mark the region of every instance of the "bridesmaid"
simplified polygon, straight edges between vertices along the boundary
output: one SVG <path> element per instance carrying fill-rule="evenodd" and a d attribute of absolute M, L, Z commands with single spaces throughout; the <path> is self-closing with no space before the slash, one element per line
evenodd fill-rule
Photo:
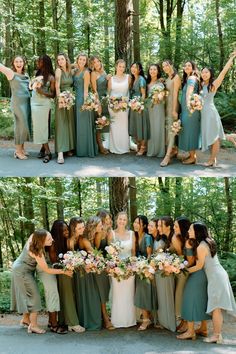
<path fill-rule="evenodd" d="M 33 142 L 36 144 L 41 144 L 44 155 L 43 162 L 48 163 L 52 158 L 48 142 L 48 136 L 49 116 L 51 108 L 51 99 L 55 97 L 55 75 L 53 69 L 51 60 L 48 55 L 44 55 L 38 59 L 38 70 L 36 76 L 43 75 L 43 85 L 35 90 L 32 91 L 31 106 L 33 134 Z"/>
<path fill-rule="evenodd" d="M 46 331 L 39 327 L 37 321 L 38 313 L 41 309 L 41 302 L 39 290 L 34 276 L 37 264 L 44 272 L 51 274 L 63 274 L 72 277 L 73 272 L 60 269 L 53 269 L 48 267 L 44 255 L 44 248 L 47 246 L 51 246 L 53 241 L 51 234 L 45 230 L 36 230 L 29 238 L 25 245 L 21 254 L 14 263 L 12 268 L 11 305 L 11 310 L 23 313 L 23 317 L 21 324 L 28 325 L 28 333 L 33 333 L 42 334 Z"/>
<path fill-rule="evenodd" d="M 181 119 L 182 129 L 179 136 L 179 149 L 190 153 L 187 159 L 183 160 L 183 164 L 196 164 L 196 155 L 195 151 L 200 148 L 200 112 L 196 111 L 190 115 L 189 108 L 190 98 L 193 93 L 198 93 L 199 87 L 199 82 L 196 65 L 191 61 L 187 61 L 184 65 L 183 77 L 182 86 L 181 111 Z"/>
<path fill-rule="evenodd" d="M 147 280 L 136 277 L 136 282 L 134 302 L 135 306 L 141 309 L 143 322 L 137 330 L 142 331 L 146 330 L 151 323 L 150 315 L 152 310 L 158 310 L 153 302 L 154 297 L 153 294 L 153 287 L 151 282 L 147 282 Z M 146 216 L 142 215 L 138 215 L 134 220 L 133 225 L 135 236 L 136 252 L 136 256 L 142 256 L 146 258 L 150 258 L 153 250 L 153 241 L 152 236 L 147 233 L 148 224 L 148 220 Z"/>
<path fill-rule="evenodd" d="M 58 154 L 57 164 L 64 164 L 64 154 L 66 151 L 68 156 L 72 156 L 75 148 L 75 125 L 74 112 L 73 105 L 69 110 L 64 108 L 59 108 L 58 98 L 60 94 L 64 91 L 72 91 L 73 80 L 72 75 L 70 62 L 68 57 L 66 54 L 60 53 L 57 57 L 57 68 L 55 74 L 55 83 L 57 99 L 56 105 L 55 116 L 55 150 Z"/>
<path fill-rule="evenodd" d="M 100 330 L 102 326 L 101 296 L 97 282 L 96 278 L 96 274 L 90 273 L 86 273 L 82 275 L 78 272 L 75 275 L 76 297 L 77 307 L 79 315 L 80 320 L 82 324 L 86 329 L 91 330 Z M 80 250 L 84 250 L 87 252 L 91 252 L 94 250 L 95 242 L 95 238 L 97 233 L 101 233 L 102 227 L 102 223 L 100 218 L 95 216 L 91 216 L 87 221 L 83 235 L 79 235 L 78 244 Z M 107 312 L 106 314 L 108 319 Z"/>
<path fill-rule="evenodd" d="M 20 56 L 16 56 L 12 62 L 12 69 L 8 68 L 2 64 L 0 64 L 0 71 L 5 75 L 9 82 L 11 90 L 11 109 L 14 115 L 14 130 L 16 151 L 14 153 L 14 157 L 18 159 L 23 160 L 27 159 L 28 153 L 25 152 L 24 143 L 29 140 L 30 134 L 30 125 L 31 121 L 30 104 L 29 79 L 28 75 L 25 72 L 25 60 Z"/>
<path fill-rule="evenodd" d="M 188 231 L 191 223 L 189 219 L 185 216 L 181 216 L 176 219 L 174 223 L 174 234 L 171 241 L 172 246 L 175 250 L 175 253 L 179 256 L 184 256 L 184 249 L 186 241 L 188 238 Z M 187 280 L 187 274 L 181 273 L 176 275 L 175 296 L 175 309 L 176 321 L 180 321 L 176 329 L 179 332 L 183 332 L 186 328 L 186 321 L 183 320 L 181 314 L 182 301 L 184 288 Z"/>
<path fill-rule="evenodd" d="M 159 252 L 161 250 L 165 249 L 166 243 L 165 245 L 165 241 L 162 239 L 162 235 L 159 233 L 158 226 L 158 221 L 160 224 L 161 222 L 161 221 L 159 222 L 159 218 L 153 218 L 149 221 L 148 228 L 148 234 L 150 234 L 152 236 L 153 240 L 153 252 L 154 254 Z"/>
<path fill-rule="evenodd" d="M 207 338 L 203 341 L 210 343 L 222 343 L 222 337 L 223 311 L 228 313 L 230 315 L 236 317 L 236 305 L 233 292 L 230 283 L 229 278 L 227 273 L 220 263 L 217 256 L 217 249 L 215 241 L 209 235 L 206 225 L 200 222 L 196 222 L 191 225 L 188 236 L 196 242 L 197 248 L 197 264 L 189 269 L 191 276 L 199 272 L 205 271 L 208 283 L 207 288 L 208 299 L 206 313 L 212 315 L 213 325 L 213 336 Z M 201 323 L 200 329 L 199 327 L 195 333 L 206 336 L 207 332 Z"/>
<path fill-rule="evenodd" d="M 201 128 L 202 150 L 205 151 L 210 147 L 211 153 L 208 163 L 203 164 L 207 167 L 210 167 L 216 165 L 216 158 L 220 148 L 220 140 L 225 138 L 223 128 L 220 117 L 216 108 L 214 104 L 214 97 L 224 78 L 228 71 L 232 65 L 233 61 L 236 56 L 236 49 L 231 55 L 228 61 L 216 80 L 213 76 L 213 69 L 206 67 L 204 67 L 201 72 L 201 85 L 204 102 L 203 108 L 201 112 Z"/>
<path fill-rule="evenodd" d="M 81 111 L 81 108 L 84 103 L 85 98 L 88 96 L 89 87 L 90 83 L 90 73 L 88 69 L 88 59 L 87 55 L 83 54 L 79 54 L 76 60 L 77 67 L 74 71 L 74 86 L 76 94 L 76 155 L 79 157 L 95 157 L 97 154 L 97 145 L 95 135 L 95 125 L 94 116 L 93 112 L 89 111 Z"/>
<path fill-rule="evenodd" d="M 162 68 L 164 72 L 168 75 L 166 82 L 166 87 L 169 93 L 166 99 L 166 141 L 167 149 L 166 154 L 160 165 L 161 167 L 165 167 L 170 163 L 171 157 L 177 153 L 177 147 L 175 147 L 175 136 L 171 130 L 171 127 L 174 121 L 179 119 L 178 118 L 179 104 L 178 100 L 178 96 L 181 86 L 181 80 L 176 70 L 173 65 L 173 63 L 169 60 L 165 60 L 162 64 Z"/>
<path fill-rule="evenodd" d="M 196 340 L 196 334 L 198 334 L 207 337 L 207 324 L 206 320 L 210 319 L 210 316 L 206 313 L 207 307 L 207 278 L 205 273 L 203 269 L 198 269 L 200 270 L 196 271 L 189 276 L 186 284 L 184 289 L 182 307 L 182 318 L 187 321 L 187 330 L 182 334 L 177 336 L 178 339 L 189 339 Z M 192 267 L 196 262 L 199 256 L 199 247 L 196 242 L 194 230 L 194 224 L 191 224 L 189 231 L 189 239 L 186 240 L 184 252 L 190 267 L 189 270 L 192 269 L 193 271 L 195 267 Z M 201 321 L 200 327 L 195 333 L 194 326 L 194 321 Z"/>
<path fill-rule="evenodd" d="M 58 275 L 58 288 L 60 299 L 59 325 L 59 326 L 56 330 L 57 333 L 62 333 L 60 328 L 68 327 L 68 330 L 74 332 L 81 333 L 85 331 L 83 327 L 79 325 L 79 321 L 76 309 L 75 297 L 74 284 L 73 279 L 67 277 L 63 275 Z M 66 252 L 74 249 L 74 245 L 69 245 L 69 229 L 67 224 L 62 220 L 55 220 L 52 226 L 51 233 L 54 241 L 53 245 L 50 249 L 50 258 L 53 263 L 57 263 L 59 254 L 65 254 Z M 82 234 L 84 230 L 84 221 L 80 218 L 73 218 L 73 221 L 70 221 L 70 231 L 72 227 L 72 224 L 76 224 L 78 233 Z"/>
<path fill-rule="evenodd" d="M 95 56 L 94 55 L 91 59 L 93 70 L 91 74 L 91 84 L 93 92 L 98 95 L 99 100 L 103 99 L 101 98 L 107 96 L 108 76 L 105 71 L 102 63 L 99 57 Z M 108 154 L 109 152 L 108 150 L 104 148 L 102 141 L 102 133 L 110 132 L 109 131 L 109 127 L 105 127 L 101 130 L 97 130 L 96 133 L 96 139 L 100 153 L 103 154 Z M 101 107 L 99 112 L 99 115 L 108 117 L 109 116 L 108 107 L 106 103 L 101 103 Z M 96 111 L 95 113 L 95 119 L 97 118 Z"/>
<path fill-rule="evenodd" d="M 128 109 L 125 111 L 114 112 L 113 110 L 109 108 L 110 117 L 111 117 L 109 150 L 113 153 L 120 154 L 124 154 L 129 152 L 129 146 L 130 144 L 128 130 Z M 125 74 L 126 67 L 126 63 L 123 59 L 119 59 L 116 63 L 115 70 L 116 70 L 115 75 L 110 78 L 108 82 L 108 91 L 110 96 L 120 97 L 121 96 L 129 98 L 129 88 L 131 81 L 130 75 Z"/>
<path fill-rule="evenodd" d="M 147 156 L 164 157 L 165 153 L 165 107 L 163 102 L 153 105 L 149 102 L 148 110 L 150 122 L 150 130 L 151 134 L 150 138 L 147 143 Z M 161 77 L 161 70 L 159 64 L 151 64 L 148 69 L 147 82 L 147 93 L 149 94 L 153 86 L 160 82 L 162 82 Z"/>
<path fill-rule="evenodd" d="M 175 314 L 174 291 L 175 287 L 174 276 L 170 275 L 163 277 L 157 272 L 155 276 L 157 290 L 158 306 L 158 318 L 160 325 L 174 332 L 175 332 L 176 328 Z M 158 231 L 165 243 L 164 251 L 168 249 L 171 245 L 171 240 L 174 232 L 173 227 L 173 221 L 171 217 L 167 216 L 164 216 L 159 219 L 158 224 Z"/>
<path fill-rule="evenodd" d="M 141 113 L 134 111 L 130 109 L 129 122 L 129 133 L 135 140 L 137 144 L 138 150 L 136 156 L 142 156 L 147 150 L 147 141 L 150 137 L 150 125 L 148 113 L 145 108 Z M 143 71 L 142 64 L 138 62 L 134 62 L 131 66 L 130 70 L 131 74 L 131 99 L 136 96 L 137 97 L 141 97 L 144 102 L 146 95 L 146 82 Z"/>
<path fill-rule="evenodd" d="M 112 277 L 112 297 L 111 320 L 113 325 L 117 328 L 125 328 L 130 327 L 136 325 L 136 311 L 134 306 L 135 284 L 135 279 L 133 275 L 127 279 L 119 281 Z M 121 259 L 125 259 L 131 256 L 135 256 L 135 239 L 134 235 L 132 231 L 127 230 L 128 217 L 126 212 L 119 212 L 116 219 L 117 228 L 113 232 L 113 242 L 119 242 L 121 249 L 119 256 Z"/>

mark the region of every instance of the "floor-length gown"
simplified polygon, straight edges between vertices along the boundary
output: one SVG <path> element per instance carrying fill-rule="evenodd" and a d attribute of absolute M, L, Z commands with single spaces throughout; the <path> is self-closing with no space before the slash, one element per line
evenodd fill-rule
<path fill-rule="evenodd" d="M 115 112 L 109 107 L 110 118 L 111 116 L 110 132 L 110 136 L 109 149 L 111 153 L 120 154 L 124 154 L 129 152 L 129 145 L 128 122 L 128 109 L 125 111 L 121 111 Z M 124 78 L 119 78 L 114 75 L 111 79 L 111 89 L 110 96 L 120 97 L 121 96 L 129 98 L 129 75 L 125 75 Z"/>
<path fill-rule="evenodd" d="M 118 328 L 123 327 L 128 327 L 136 325 L 136 311 L 134 305 L 135 282 L 135 278 L 136 277 L 132 276 L 125 280 L 118 281 L 112 277 L 112 300 L 111 317 L 111 321 L 114 327 Z M 122 249 L 119 255 L 122 259 L 131 256 L 132 244 L 132 231 L 129 231 L 129 240 L 120 240 L 120 245 Z M 114 241 L 117 241 L 117 237 L 114 232 Z"/>

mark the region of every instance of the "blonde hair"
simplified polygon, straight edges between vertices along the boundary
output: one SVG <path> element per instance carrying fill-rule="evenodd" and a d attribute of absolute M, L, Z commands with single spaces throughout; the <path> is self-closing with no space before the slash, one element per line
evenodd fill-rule
<path fill-rule="evenodd" d="M 121 63 L 125 64 L 125 68 L 126 68 L 126 64 L 125 60 L 121 59 L 118 59 L 115 64 L 115 68 L 116 70 L 114 71 L 117 71 L 117 66 Z"/>
<path fill-rule="evenodd" d="M 96 229 L 98 224 L 101 222 L 101 218 L 97 216 L 91 216 L 87 221 L 84 232 L 83 237 L 87 239 L 93 244 L 96 233 Z"/>
<path fill-rule="evenodd" d="M 127 220 L 127 225 L 128 223 L 128 213 L 126 211 L 122 211 L 118 212 L 118 213 L 115 218 L 115 222 L 117 226 L 117 221 L 119 216 L 124 215 L 126 216 Z"/>
<path fill-rule="evenodd" d="M 59 68 L 60 66 L 58 64 L 58 58 L 59 56 L 63 56 L 65 58 L 66 62 L 66 68 L 69 73 L 71 69 L 71 63 L 69 58 L 67 54 L 63 53 L 59 53 L 57 56 L 57 61 L 56 59 L 57 65 Z"/>
<path fill-rule="evenodd" d="M 88 57 L 88 55 L 84 53 L 79 53 L 76 58 L 76 65 L 78 63 L 78 59 L 82 56 L 82 57 L 86 57 L 86 62 L 85 66 L 87 69 L 89 60 Z"/>

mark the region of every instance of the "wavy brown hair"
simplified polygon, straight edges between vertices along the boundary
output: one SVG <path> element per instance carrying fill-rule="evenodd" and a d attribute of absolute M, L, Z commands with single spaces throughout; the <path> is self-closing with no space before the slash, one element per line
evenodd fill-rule
<path fill-rule="evenodd" d="M 89 240 L 92 245 L 94 244 L 94 241 L 96 233 L 96 229 L 97 225 L 101 222 L 101 218 L 97 216 L 91 216 L 87 221 L 84 232 L 83 237 Z"/>
<path fill-rule="evenodd" d="M 65 53 L 60 53 L 57 55 L 57 59 L 56 62 L 59 69 L 60 67 L 58 64 L 58 58 L 59 56 L 63 56 L 65 58 L 66 62 L 66 68 L 69 73 L 71 70 L 71 63 L 69 58 L 67 54 Z"/>
<path fill-rule="evenodd" d="M 35 255 L 36 256 L 42 256 L 44 250 L 46 237 L 47 237 L 48 231 L 44 229 L 40 229 L 35 231 L 34 232 L 32 235 L 32 239 L 29 246 L 29 251 Z"/>
<path fill-rule="evenodd" d="M 16 71 L 16 69 L 14 65 L 14 62 L 16 58 L 20 58 L 22 59 L 24 64 L 22 70 L 22 74 L 25 74 L 25 71 L 26 61 L 24 57 L 20 55 L 15 55 L 17 56 L 14 56 L 11 63 L 12 69 L 15 73 Z"/>
<path fill-rule="evenodd" d="M 79 53 L 76 58 L 76 65 L 78 63 L 78 59 L 81 57 L 86 57 L 86 61 L 85 68 L 88 68 L 89 63 L 89 59 L 87 54 L 83 53 Z"/>

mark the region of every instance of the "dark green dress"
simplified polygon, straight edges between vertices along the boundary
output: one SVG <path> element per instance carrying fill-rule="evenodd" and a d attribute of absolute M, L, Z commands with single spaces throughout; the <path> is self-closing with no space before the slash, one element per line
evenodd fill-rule
<path fill-rule="evenodd" d="M 76 298 L 77 311 L 79 316 L 80 321 L 80 325 L 84 327 L 88 330 L 100 330 L 102 326 L 101 300 L 99 290 L 97 283 L 95 274 L 89 273 L 85 273 L 81 274 L 80 272 L 76 272 L 74 275 L 75 288 Z"/>
<path fill-rule="evenodd" d="M 100 274 L 95 274 L 95 277 L 99 291 L 99 294 L 101 299 L 101 303 L 104 304 L 109 301 L 110 283 L 109 278 L 107 273 L 105 272 L 104 272 Z M 109 244 L 107 244 L 107 239 L 105 238 L 101 240 L 99 251 L 101 249 L 104 256 L 106 255 L 105 247 Z"/>
<path fill-rule="evenodd" d="M 107 81 L 106 77 L 107 75 L 108 74 L 104 73 L 98 77 L 97 82 L 97 90 L 100 101 L 102 98 L 103 97 L 107 96 Z M 109 105 L 105 102 L 102 102 L 102 116 L 104 116 L 109 117 L 108 106 Z M 101 131 L 103 133 L 109 132 L 109 126 L 105 126 Z"/>
<path fill-rule="evenodd" d="M 98 154 L 98 150 L 96 140 L 95 127 L 94 112 L 90 111 L 81 111 L 81 108 L 84 102 L 84 75 L 85 71 L 78 74 L 75 73 L 74 78 L 74 86 L 76 94 L 76 155 L 79 157 L 94 157 Z"/>
<path fill-rule="evenodd" d="M 26 141 L 28 141 L 30 137 L 31 117 L 30 100 L 29 83 L 29 79 L 27 75 L 22 75 L 15 72 L 13 79 L 9 81 L 11 89 L 11 109 L 14 115 L 14 128 L 15 144 L 18 145 L 22 144 Z"/>
<path fill-rule="evenodd" d="M 140 113 L 133 111 L 130 108 L 129 117 L 129 135 L 130 135 L 138 140 L 148 140 L 150 137 L 150 124 L 148 110 L 147 108 L 143 108 L 145 109 Z M 141 76 L 139 76 L 138 80 L 134 83 L 130 93 L 131 93 L 131 99 L 135 96 L 141 97 L 142 96 L 141 92 L 141 88 L 146 88 L 146 83 L 145 79 Z"/>
<path fill-rule="evenodd" d="M 55 112 L 55 152 L 66 152 L 75 149 L 75 128 L 74 107 L 72 106 L 69 111 L 65 108 L 59 108 L 57 101 Z M 72 91 L 73 79 L 71 73 L 66 73 L 62 70 L 61 74 L 60 89 L 60 93 L 67 90 Z"/>
<path fill-rule="evenodd" d="M 184 290 L 183 296 L 182 309 L 181 314 L 183 319 L 189 321 L 199 321 L 211 319 L 211 317 L 207 314 L 206 314 L 208 298 L 207 293 L 207 278 L 204 270 L 202 269 L 190 274 L 186 283 Z M 183 253 L 187 256 L 193 256 L 193 250 L 185 248 Z"/>
<path fill-rule="evenodd" d="M 141 279 L 137 276 L 136 275 L 135 282 L 136 282 L 135 289 L 134 305 L 139 308 L 144 309 L 149 311 L 156 310 L 157 310 L 157 303 L 156 296 L 155 281 L 149 281 L 145 279 Z M 151 236 L 147 234 L 145 234 L 142 239 L 141 243 L 139 246 L 139 250 L 137 254 L 137 256 L 142 256 L 147 257 L 147 250 L 146 252 L 147 247 L 149 247 L 153 248 L 153 240 Z"/>

